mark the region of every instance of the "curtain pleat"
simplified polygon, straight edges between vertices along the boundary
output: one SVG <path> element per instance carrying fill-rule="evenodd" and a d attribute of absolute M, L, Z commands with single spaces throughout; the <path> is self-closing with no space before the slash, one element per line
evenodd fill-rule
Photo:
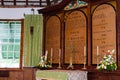
<path fill-rule="evenodd" d="M 24 66 L 27 66 L 25 67 L 30 66 L 35 66 L 39 63 L 40 59 L 40 55 L 42 54 L 42 35 L 43 27 L 42 29 L 43 25 L 43 22 L 42 24 L 43 20 L 42 15 L 25 15 L 24 26 L 24 49 L 23 47 L 24 53 L 24 59 L 23 57 L 24 61 Z M 30 32 L 31 28 L 32 26 L 33 28 L 33 33 Z"/>

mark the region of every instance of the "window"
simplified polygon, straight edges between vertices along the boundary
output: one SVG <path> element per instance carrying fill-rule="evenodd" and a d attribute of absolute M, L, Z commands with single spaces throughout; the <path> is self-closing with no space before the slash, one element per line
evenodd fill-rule
<path fill-rule="evenodd" d="M 13 21 L 14 20 L 10 21 L 0 21 L 0 68 L 20 68 L 21 64 L 20 65 L 21 61 L 21 53 L 23 53 L 19 51 L 21 51 L 21 41 L 22 25 L 22 20 L 17 20 Z"/>

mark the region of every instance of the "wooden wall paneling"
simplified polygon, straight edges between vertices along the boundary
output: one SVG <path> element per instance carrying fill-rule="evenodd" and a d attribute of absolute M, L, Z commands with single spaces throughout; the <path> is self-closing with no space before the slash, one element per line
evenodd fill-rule
<path fill-rule="evenodd" d="M 75 10 L 70 13 L 68 15 L 65 22 L 65 63 L 68 63 L 66 64 L 70 63 L 70 56 L 72 53 L 72 58 L 73 64 L 83 64 L 84 62 L 84 56 L 88 55 L 87 54 L 86 51 L 84 54 L 84 47 L 87 47 L 86 41 L 87 37 L 86 30 L 87 32 L 87 21 L 85 13 L 81 10 Z"/>
<path fill-rule="evenodd" d="M 111 80 L 111 77 L 109 76 L 99 76 L 99 80 Z"/>
<path fill-rule="evenodd" d="M 88 71 L 88 80 L 119 80 L 120 78 L 120 72 L 118 71 L 103 71 L 91 70 L 93 71 Z"/>
<path fill-rule="evenodd" d="M 23 71 L 10 71 L 10 75 L 8 80 L 23 80 Z"/>
<path fill-rule="evenodd" d="M 117 56 L 118 60 L 118 65 L 120 68 L 120 7 L 119 3 L 120 5 L 120 0 L 117 0 L 117 37 L 118 43 L 117 41 L 118 46 L 117 44 L 118 50 L 118 58 Z"/>
<path fill-rule="evenodd" d="M 61 47 L 60 46 L 61 42 L 60 44 L 61 32 L 60 34 L 61 26 L 61 22 L 59 16 L 56 15 L 50 16 L 46 23 L 45 29 L 46 29 L 45 33 L 46 31 L 45 36 L 45 50 L 48 50 L 48 58 L 50 61 L 51 55 L 51 47 L 53 49 L 53 53 L 52 62 L 54 63 L 58 63 L 59 61 L 59 50 Z"/>
<path fill-rule="evenodd" d="M 88 16 L 88 31 L 87 31 L 87 34 L 88 35 L 87 38 L 88 38 L 87 43 L 89 45 L 87 47 L 88 47 L 87 52 L 88 52 L 88 59 L 87 58 L 88 66 L 92 66 L 92 64 L 96 64 L 96 60 L 95 59 L 96 59 L 96 47 L 94 47 L 98 45 L 99 46 L 99 44 L 101 44 L 101 43 L 106 43 L 106 42 L 109 42 L 109 40 L 105 40 L 105 41 L 104 40 L 102 40 L 100 42 L 98 41 L 98 43 L 96 43 L 96 41 L 92 41 L 94 35 L 91 34 L 93 30 L 90 29 L 92 28 L 91 20 L 92 20 L 91 17 L 92 15 L 91 15 L 96 7 L 98 7 L 98 5 L 100 5 L 100 4 L 105 4 L 106 3 L 112 5 L 112 8 L 116 7 L 116 4 L 114 6 L 113 4 L 116 0 L 100 0 L 100 1 L 98 0 L 98 1 L 90 1 L 88 2 L 88 5 L 86 9 L 88 9 L 87 17 Z M 48 9 L 48 8 L 42 10 L 39 10 L 39 13 L 42 13 L 42 11 L 43 11 L 43 15 L 44 15 L 44 29 L 45 29 L 44 32 L 48 32 L 46 30 L 47 25 L 49 25 L 49 24 L 47 24 L 47 21 L 48 21 L 48 17 L 52 16 L 51 17 L 53 17 L 56 16 L 58 12 L 59 13 L 60 11 L 63 11 L 62 13 L 64 14 L 64 11 L 62 9 L 57 10 L 55 9 L 55 11 L 51 11 L 51 10 L 54 10 L 54 9 L 51 9 L 51 7 Z M 64 53 L 66 53 L 66 49 L 65 48 L 66 46 L 63 45 L 67 45 L 65 44 L 66 41 L 64 41 L 64 39 L 66 40 L 65 38 L 67 38 L 64 36 L 64 33 L 65 33 L 64 31 L 66 31 L 64 30 L 65 28 L 64 27 L 66 26 L 64 25 L 64 19 L 66 19 L 66 18 L 63 18 L 63 20 L 61 20 L 61 17 L 60 16 L 58 16 L 60 18 L 60 20 L 63 23 L 61 24 L 61 31 L 62 33 L 61 33 L 60 46 L 62 48 L 62 52 L 63 53 L 62 56 L 64 56 Z M 117 53 L 119 53 L 119 51 L 120 49 L 118 49 L 118 52 L 117 52 L 117 44 L 119 44 L 119 41 L 120 41 L 119 39 L 120 39 L 119 37 L 119 35 L 116 34 L 112 36 L 113 37 L 114 36 L 114 39 L 111 39 L 112 43 L 115 44 L 114 47 L 110 47 L 105 49 L 104 50 L 102 49 L 102 50 L 100 50 L 100 54 L 102 53 L 102 55 L 106 52 L 107 52 L 108 49 L 114 49 L 115 48 L 115 53 L 117 54 Z M 108 17 L 108 18 L 105 18 L 105 19 L 107 23 L 110 22 L 110 24 L 108 25 L 107 24 L 103 26 L 101 28 L 103 27 L 104 28 L 104 26 L 105 26 L 105 28 L 106 28 L 106 26 L 108 27 L 110 27 L 110 26 L 115 26 L 116 27 L 116 21 L 112 21 L 113 19 L 112 19 Z M 109 14 L 110 17 L 111 17 L 109 10 L 107 11 L 108 13 L 106 13 L 106 11 L 107 9 L 103 11 L 103 13 L 104 15 L 108 15 Z M 120 64 L 119 60 L 120 61 L 120 57 L 119 56 L 120 56 L 120 54 L 118 54 L 119 56 L 118 57 L 114 56 L 115 59 L 116 59 L 116 62 L 118 58 L 118 62 Z M 67 63 L 68 64 L 69 63 L 69 60 L 64 60 L 64 59 L 67 59 L 65 58 L 63 59 L 63 57 L 62 57 L 62 60 L 66 61 L 65 63 Z M 114 10 L 112 15 L 113 17 L 113 14 L 115 14 L 114 16 L 115 17 L 115 20 L 116 20 L 116 12 Z M 76 64 L 77 62 L 79 64 L 83 63 L 83 61 L 82 62 L 80 62 L 76 60 L 76 61 L 73 62 Z M 119 27 L 117 27 L 118 28 L 118 30 L 116 31 L 114 30 L 114 33 L 117 33 L 120 32 L 119 30 Z M 45 52 L 45 50 L 47 49 L 46 45 L 43 45 L 45 49 L 44 49 L 44 52 L 43 53 Z M 97 20 L 93 20 L 96 21 L 95 23 L 98 23 L 99 24 L 99 23 L 102 23 L 102 22 L 99 22 L 99 20 L 97 21 Z M 105 36 L 106 34 L 103 33 L 103 34 L 101 33 L 101 37 L 102 35 Z M 44 38 L 43 42 L 46 43 L 46 41 L 44 41 L 44 40 L 46 40 L 46 38 Z M 56 64 L 57 63 L 59 62 L 55 60 L 55 62 L 54 63 Z M 120 3 L 119 1 L 117 1 L 117 4 Z M 119 16 L 120 10 L 117 16 Z M 66 17 L 66 15 L 62 16 L 62 17 Z M 96 44 L 93 46 L 93 42 Z M 50 52 L 50 46 L 48 51 Z M 113 24 L 111 25 L 111 22 L 113 22 Z M 56 55 L 56 53 L 58 53 L 58 52 L 55 52 L 55 55 Z M 117 5 L 117 7 L 119 7 L 119 5 Z M 78 9 L 72 10 L 74 11 Z M 94 29 L 94 31 L 98 29 Z M 120 20 L 117 18 L 118 21 Z M 93 9 L 93 6 L 94 6 L 94 9 Z M 101 21 L 103 20 L 101 19 Z M 50 21 L 52 21 L 51 19 Z M 67 23 L 65 22 L 65 24 Z M 119 24 L 118 22 L 117 24 Z M 102 47 L 100 46 L 100 48 Z M 69 56 L 68 54 L 67 56 Z M 56 57 L 57 59 L 58 57 Z M 119 10 L 118 8 L 117 9 Z M 110 22 L 111 19 L 111 22 Z M 92 41 L 92 44 L 91 41 Z M 115 42 L 118 41 L 118 42 Z M 79 55 L 82 56 L 82 55 Z M 103 22 L 105 22 L 103 21 Z M 74 25 L 72 24 L 72 25 Z M 111 29 L 113 29 L 111 28 Z M 119 31 L 117 32 L 117 31 Z M 45 36 L 45 37 L 47 37 Z M 96 38 L 94 37 L 94 38 Z M 110 45 L 112 45 L 110 44 Z M 57 56 L 59 56 L 57 55 Z M 74 56 L 74 57 L 76 57 Z M 92 56 L 92 58 L 91 57 Z M 95 58 L 93 59 L 93 58 Z M 113 2 L 113 3 L 112 3 Z M 92 7 L 92 8 L 91 7 Z M 112 13 L 112 12 L 111 12 Z M 49 18 L 50 19 L 50 18 Z M 107 19 L 107 20 L 106 19 Z M 57 20 L 56 20 L 57 21 Z M 63 22 L 62 21 L 63 21 Z M 49 23 L 50 23 L 50 22 Z M 100 29 L 99 29 L 100 30 Z M 102 29 L 101 29 L 102 30 Z M 107 30 L 107 29 L 106 29 Z M 113 31 L 113 30 L 112 30 Z M 96 35 L 96 34 L 95 34 Z M 117 36 L 117 37 L 116 37 Z M 103 37 L 102 37 L 103 38 Z M 105 42 L 106 41 L 106 42 Z M 113 43 L 114 42 L 114 43 Z M 119 45 L 118 45 L 119 46 Z M 118 47 L 119 48 L 119 47 Z M 94 48 L 94 49 L 93 49 Z M 65 50 L 64 50 L 65 49 Z M 103 52 L 104 52 L 104 53 Z M 49 54 L 50 55 L 50 54 Z M 94 56 L 93 56 L 94 55 Z M 50 57 L 49 57 L 50 58 Z M 82 58 L 82 57 L 81 57 Z M 102 57 L 101 57 L 102 58 Z M 64 63 L 64 62 L 63 63 Z"/>
<path fill-rule="evenodd" d="M 18 80 L 24 80 L 23 75 L 23 71 L 15 71 L 15 76 L 16 74 L 15 79 Z"/>
<path fill-rule="evenodd" d="M 36 80 L 36 73 L 37 69 L 32 68 L 32 80 Z"/>
<path fill-rule="evenodd" d="M 8 78 L 6 77 L 0 77 L 0 80 L 8 80 Z"/>
<path fill-rule="evenodd" d="M 0 73 L 0 77 L 9 77 L 9 71 L 7 70 L 1 70 Z"/>
<path fill-rule="evenodd" d="M 115 76 L 111 76 L 110 79 L 111 80 L 120 80 L 120 76 L 113 75 Z"/>
<path fill-rule="evenodd" d="M 43 29 L 42 40 L 42 44 L 43 42 L 42 47 L 42 55 L 45 55 L 45 35 L 44 37 L 46 30 L 46 26 L 45 28 L 47 20 L 47 19 L 46 15 L 43 14 Z"/>
<path fill-rule="evenodd" d="M 112 71 L 114 72 L 108 71 L 100 71 L 102 72 L 98 72 L 100 80 L 119 80 L 120 79 L 120 75 L 119 71 Z"/>
<path fill-rule="evenodd" d="M 109 73 L 100 72 L 102 73 L 98 73 L 99 75 L 99 80 L 111 80 L 111 78 L 112 74 L 111 77 Z"/>
<path fill-rule="evenodd" d="M 10 71 L 9 78 L 8 80 L 16 80 L 16 76 L 15 78 L 16 75 L 14 71 Z"/>
<path fill-rule="evenodd" d="M 64 47 L 65 41 L 65 35 L 63 34 L 65 34 L 64 30 L 65 32 L 64 28 L 65 29 L 64 25 L 65 19 L 64 11 L 60 12 L 59 14 L 57 14 L 60 18 L 61 23 L 61 27 L 60 32 L 61 35 L 60 38 L 61 36 L 60 41 L 61 53 L 61 65 L 63 69 L 64 65 L 64 55 L 65 49 L 64 51 L 65 47 L 64 49 L 65 45 Z"/>
<path fill-rule="evenodd" d="M 36 70 L 33 68 L 26 67 L 24 68 L 23 69 L 24 80 L 35 80 L 35 74 Z"/>
<path fill-rule="evenodd" d="M 91 37 L 92 39 L 91 35 L 92 31 L 91 30 L 91 3 L 89 2 L 87 7 L 88 13 L 87 12 L 88 19 L 87 17 L 88 21 L 88 27 L 87 31 L 88 39 L 87 41 L 88 45 L 87 52 L 88 50 L 88 59 L 87 60 L 88 64 L 88 68 L 91 68 L 91 61 L 92 63 L 91 58 L 91 53 L 92 55 L 91 51 L 92 53 L 91 49 L 92 51 L 91 44 L 92 44 L 91 41 L 92 40 Z"/>
<path fill-rule="evenodd" d="M 97 73 L 93 71 L 89 71 L 88 74 L 88 80 L 99 80 L 99 76 L 98 73 Z"/>
<path fill-rule="evenodd" d="M 55 64 L 58 64 L 59 56 L 58 56 L 59 54 L 58 54 L 59 53 L 59 50 L 61 48 L 61 56 L 63 56 L 64 50 L 63 49 L 64 46 L 62 44 L 65 42 L 63 41 L 64 39 L 63 39 L 64 38 L 63 30 L 64 28 L 63 27 L 64 26 L 64 12 L 63 11 L 62 12 L 58 12 L 55 14 L 55 13 L 51 13 L 48 15 L 48 14 L 45 14 L 43 15 L 44 18 L 43 18 L 43 21 L 44 21 L 44 28 L 43 28 L 43 42 L 44 44 L 43 44 L 43 50 L 42 50 L 43 52 L 42 53 L 44 56 L 45 52 L 49 45 L 49 55 L 48 55 L 50 60 L 50 54 L 52 53 L 50 52 L 50 48 L 52 48 L 53 47 L 53 63 L 55 67 Z M 51 27 L 51 31 L 52 29 L 54 30 L 50 34 L 47 34 L 48 35 L 52 34 L 53 35 L 51 38 L 55 37 L 54 35 L 58 35 L 58 36 L 56 36 L 56 37 L 59 37 L 59 39 L 58 38 L 56 40 L 58 40 L 59 42 L 56 42 L 55 44 L 50 45 L 49 43 L 48 45 L 45 45 L 46 44 L 46 41 L 50 43 L 52 41 L 52 42 L 55 42 L 56 41 L 51 39 L 51 41 L 50 41 L 50 37 L 48 41 L 46 40 L 46 33 L 47 33 L 46 28 L 48 27 L 48 28 Z M 63 60 L 65 58 L 61 57 L 61 65 L 63 65 Z M 57 56 L 56 58 L 57 60 L 54 59 L 56 54 Z M 54 18 L 56 22 L 53 22 L 53 20 L 52 20 Z M 53 29 L 53 26 L 55 27 L 55 29 Z M 49 25 L 49 24 L 52 24 L 52 26 Z M 50 20 L 51 17 L 53 18 Z M 60 34 L 58 35 L 58 33 Z M 56 25 L 56 28 L 55 25 Z M 56 33 L 57 32 L 57 34 Z M 56 43 L 58 43 L 56 44 Z M 56 23 L 57 22 L 57 23 Z M 55 31 L 56 31 L 56 32 Z M 58 32 L 57 32 L 58 31 Z M 54 32 L 55 32 L 55 33 Z M 59 45 L 58 44 L 59 44 Z M 58 46 L 57 45 L 58 45 Z M 46 46 L 47 46 L 47 47 Z M 54 47 L 53 46 L 54 46 Z"/>
<path fill-rule="evenodd" d="M 115 0 L 96 0 L 98 1 L 94 0 L 91 0 L 90 2 L 92 5 L 101 4 L 111 1 L 117 1 Z"/>
<path fill-rule="evenodd" d="M 116 49 L 117 51 L 116 44 L 116 40 L 117 42 L 116 37 L 116 13 L 113 5 L 106 3 L 107 4 L 102 4 L 98 6 L 94 9 L 94 11 L 92 15 L 92 62 L 93 64 L 97 64 L 98 63 L 97 60 L 97 56 L 98 58 L 97 54 L 98 52 L 99 57 L 99 59 L 100 61 L 108 50 L 113 50 L 114 48 L 115 52 L 115 56 L 114 54 L 115 61 L 117 61 L 116 54 L 117 56 Z M 97 53 L 97 45 L 99 49 Z"/>

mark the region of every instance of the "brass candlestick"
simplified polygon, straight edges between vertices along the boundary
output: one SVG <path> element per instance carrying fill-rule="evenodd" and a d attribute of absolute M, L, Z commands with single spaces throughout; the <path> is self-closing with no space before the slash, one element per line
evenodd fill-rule
<path fill-rule="evenodd" d="M 59 69 L 63 68 L 61 67 L 61 63 L 59 59 L 59 64 L 58 69 Z"/>
<path fill-rule="evenodd" d="M 99 64 L 99 47 L 97 45 L 97 67 L 95 68 L 98 68 Z"/>
<path fill-rule="evenodd" d="M 84 67 L 81 69 L 86 69 L 86 46 L 84 46 L 84 54 L 83 59 L 84 57 L 83 61 L 84 59 Z"/>
<path fill-rule="evenodd" d="M 74 67 L 72 63 L 72 51 L 70 54 L 70 63 L 68 67 L 66 68 L 69 69 L 74 69 Z"/>
<path fill-rule="evenodd" d="M 86 66 L 86 56 L 84 56 L 84 67 L 81 69 L 87 69 Z"/>
<path fill-rule="evenodd" d="M 96 68 L 98 68 L 99 64 L 99 55 L 97 55 L 97 64 Z"/>
<path fill-rule="evenodd" d="M 51 48 L 51 53 L 50 64 L 51 69 L 52 67 L 52 62 L 53 52 L 53 48 Z"/>
<path fill-rule="evenodd" d="M 74 67 L 72 61 L 72 54 L 73 48 L 73 44 L 71 42 L 70 46 L 69 51 L 70 49 L 70 63 L 68 67 L 66 68 L 69 69 L 74 69 Z"/>
<path fill-rule="evenodd" d="M 51 58 L 50 66 L 52 69 L 52 60 Z"/>
<path fill-rule="evenodd" d="M 58 68 L 61 69 L 62 68 L 61 65 L 61 49 L 59 49 L 59 64 Z"/>

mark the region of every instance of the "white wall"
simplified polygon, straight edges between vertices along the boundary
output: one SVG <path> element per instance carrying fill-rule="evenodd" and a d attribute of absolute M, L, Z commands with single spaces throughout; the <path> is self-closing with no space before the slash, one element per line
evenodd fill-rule
<path fill-rule="evenodd" d="M 23 19 L 24 18 L 24 14 L 33 14 L 33 12 L 31 10 L 32 8 L 0 8 L 0 19 Z M 39 14 L 38 13 L 37 9 L 38 10 L 41 8 L 33 8 L 35 10 L 35 14 Z"/>

